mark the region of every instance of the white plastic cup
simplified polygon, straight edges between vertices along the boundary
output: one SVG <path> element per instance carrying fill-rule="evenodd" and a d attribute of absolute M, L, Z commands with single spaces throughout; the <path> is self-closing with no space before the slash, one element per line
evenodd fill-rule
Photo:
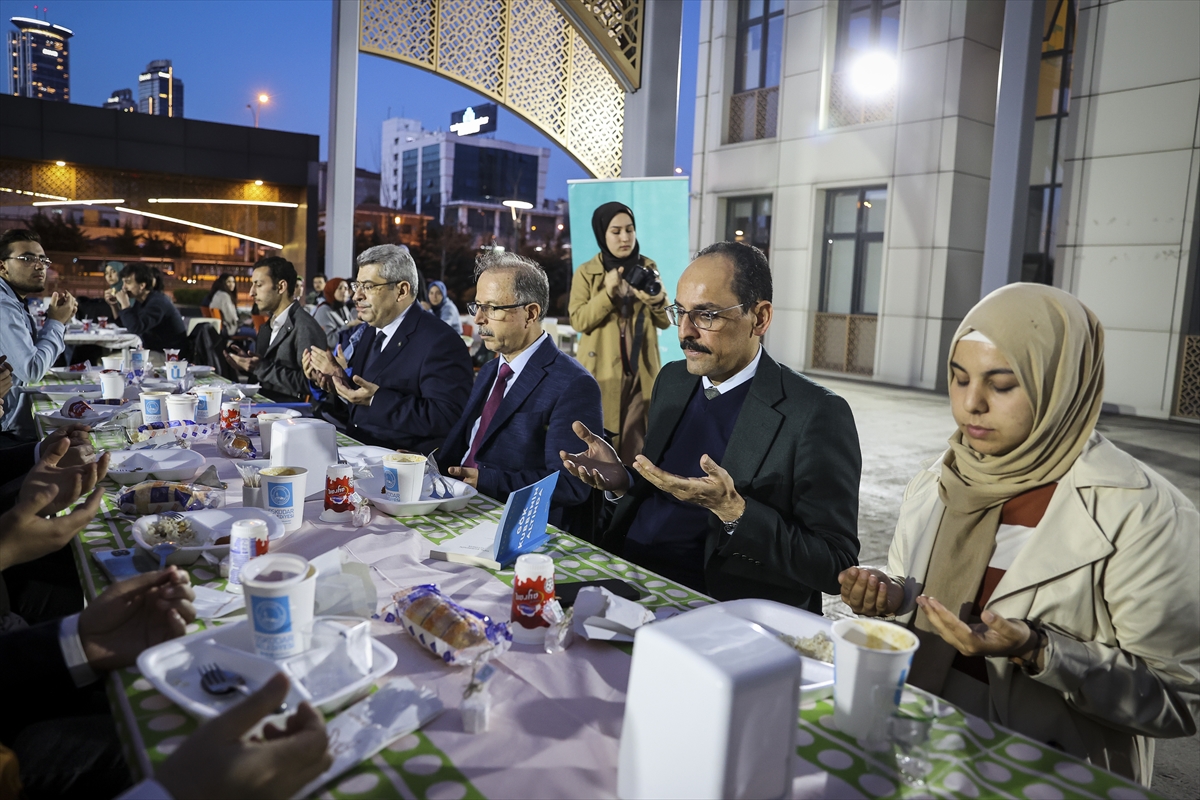
<path fill-rule="evenodd" d="M 168 379 L 175 381 L 182 380 L 187 377 L 188 362 L 184 360 L 168 360 L 167 367 Z"/>
<path fill-rule="evenodd" d="M 241 569 L 239 577 L 242 585 L 255 648 L 258 655 L 274 659 L 284 659 L 304 652 L 310 646 L 314 610 L 317 569 L 304 558 L 290 553 L 268 553 L 246 563 Z"/>
<path fill-rule="evenodd" d="M 125 375 L 118 369 L 106 369 L 100 373 L 100 379 L 103 399 L 122 399 L 124 396 L 125 384 Z"/>
<path fill-rule="evenodd" d="M 832 626 L 835 656 L 834 720 L 839 731 L 866 741 L 877 731 L 885 728 L 897 707 L 919 640 L 910 630 L 885 621 L 846 618 L 835 621 Z"/>
<path fill-rule="evenodd" d="M 265 509 L 283 522 L 286 531 L 293 531 L 302 527 L 307 471 L 304 467 L 279 466 L 266 468 L 260 472 L 260 496 Z"/>
<path fill-rule="evenodd" d="M 289 415 L 284 413 L 273 412 L 269 413 L 261 413 L 256 418 L 258 423 L 260 438 L 262 446 L 262 455 L 269 458 L 272 438 L 272 426 L 277 421 L 289 419 Z"/>
<path fill-rule="evenodd" d="M 242 569 L 252 559 L 267 554 L 269 549 L 269 530 L 265 521 L 260 519 L 238 519 L 231 524 L 229 551 L 229 573 L 228 580 L 230 584 L 239 584 Z"/>
<path fill-rule="evenodd" d="M 241 424 L 240 405 L 237 400 L 231 400 L 229 401 L 223 401 L 220 406 L 220 426 L 221 430 L 231 430 Z"/>
<path fill-rule="evenodd" d="M 550 556 L 535 553 L 521 555 L 516 559 L 510 629 L 515 643 L 543 645 L 549 624 L 544 616 L 545 604 L 555 598 L 554 563 Z"/>
<path fill-rule="evenodd" d="M 210 422 L 217 419 L 220 415 L 222 400 L 222 389 L 218 386 L 197 386 L 190 392 L 198 397 L 197 414 L 197 422 Z"/>
<path fill-rule="evenodd" d="M 179 360 L 180 349 L 164 349 L 164 357 L 166 362 L 174 362 Z"/>
<path fill-rule="evenodd" d="M 148 424 L 167 421 L 167 399 L 172 395 L 168 392 L 141 392 L 140 397 L 142 408 L 143 424 Z"/>
<path fill-rule="evenodd" d="M 167 397 L 166 402 L 168 421 L 196 421 L 196 413 L 198 400 L 196 396 L 188 394 L 178 395 L 172 394 Z"/>
<path fill-rule="evenodd" d="M 109 370 L 116 370 L 121 371 L 124 367 L 124 357 L 121 353 L 116 355 L 110 355 L 102 356 L 101 359 L 104 369 Z"/>
<path fill-rule="evenodd" d="M 130 350 L 130 365 L 133 372 L 140 372 L 145 370 L 147 362 L 146 353 L 145 349 L 138 349 Z"/>
<path fill-rule="evenodd" d="M 384 473 L 384 489 L 388 501 L 395 503 L 412 503 L 420 500 L 426 462 L 426 457 L 422 455 L 402 453 L 390 453 L 382 457 Z"/>

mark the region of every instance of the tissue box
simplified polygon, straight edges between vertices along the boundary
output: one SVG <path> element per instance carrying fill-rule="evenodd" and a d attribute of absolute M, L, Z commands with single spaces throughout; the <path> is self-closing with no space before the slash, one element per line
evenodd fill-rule
<path fill-rule="evenodd" d="M 717 604 L 637 629 L 620 744 L 617 791 L 620 798 L 766 798 L 786 796 L 791 786 L 791 761 L 797 727 L 801 662 L 798 654 L 760 626 L 727 613 Z"/>
<path fill-rule="evenodd" d="M 324 493 L 327 466 L 338 463 L 338 447 L 336 441 L 336 430 L 332 424 L 326 421 L 306 418 L 291 418 L 273 421 L 271 431 L 271 467 L 287 466 L 307 468 L 305 498 Z"/>

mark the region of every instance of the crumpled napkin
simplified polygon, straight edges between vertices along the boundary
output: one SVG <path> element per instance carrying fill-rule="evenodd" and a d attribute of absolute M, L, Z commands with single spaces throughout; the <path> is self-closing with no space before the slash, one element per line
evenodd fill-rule
<path fill-rule="evenodd" d="M 588 639 L 627 642 L 632 642 L 637 628 L 655 620 L 654 612 L 641 604 L 619 597 L 601 587 L 592 586 L 579 590 L 574 606 L 573 629 L 576 634 Z"/>

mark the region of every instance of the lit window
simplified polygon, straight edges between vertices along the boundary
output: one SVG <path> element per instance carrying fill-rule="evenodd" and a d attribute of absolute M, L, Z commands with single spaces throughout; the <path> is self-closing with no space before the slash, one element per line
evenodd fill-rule
<path fill-rule="evenodd" d="M 726 229 L 725 240 L 742 242 L 756 246 L 765 253 L 769 254 L 772 217 L 772 195 L 756 195 L 758 196 L 734 197 L 727 199 Z"/>
<path fill-rule="evenodd" d="M 731 143 L 772 137 L 776 135 L 778 108 L 778 88 L 780 76 L 785 3 L 781 0 L 740 0 L 738 10 L 737 47 L 735 68 L 734 91 L 731 101 L 728 139 Z"/>
<path fill-rule="evenodd" d="M 884 228 L 887 206 L 887 187 L 865 187 L 827 191 L 824 233 L 825 244 L 822 262 L 820 312 L 838 314 L 873 315 L 879 314 Z"/>

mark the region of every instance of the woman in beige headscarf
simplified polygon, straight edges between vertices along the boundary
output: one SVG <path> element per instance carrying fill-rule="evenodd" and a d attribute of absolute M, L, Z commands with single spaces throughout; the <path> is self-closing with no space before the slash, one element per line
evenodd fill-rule
<path fill-rule="evenodd" d="M 957 429 L 945 454 L 919 473 L 907 487 L 886 571 L 852 568 L 841 574 L 842 597 L 857 614 L 894 617 L 921 637 L 909 680 L 973 713 L 1149 785 L 1153 767 L 1153 739 L 1194 735 L 1200 700 L 1200 519 L 1195 508 L 1172 484 L 1095 432 L 1103 390 L 1103 329 L 1093 313 L 1069 294 L 1047 286 L 1015 283 L 986 296 L 963 320 L 949 350 L 949 393 Z"/>

